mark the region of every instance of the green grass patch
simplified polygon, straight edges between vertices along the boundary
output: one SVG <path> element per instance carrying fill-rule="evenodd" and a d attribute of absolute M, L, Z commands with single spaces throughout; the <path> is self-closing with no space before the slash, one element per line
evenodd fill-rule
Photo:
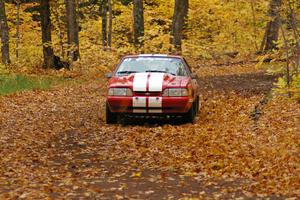
<path fill-rule="evenodd" d="M 0 95 L 5 95 L 21 91 L 32 90 L 37 90 L 35 89 L 44 90 L 50 88 L 50 87 L 58 84 L 64 82 L 64 78 L 53 77 L 49 77 L 41 76 L 42 77 L 37 76 L 33 76 L 17 74 L 0 74 Z"/>

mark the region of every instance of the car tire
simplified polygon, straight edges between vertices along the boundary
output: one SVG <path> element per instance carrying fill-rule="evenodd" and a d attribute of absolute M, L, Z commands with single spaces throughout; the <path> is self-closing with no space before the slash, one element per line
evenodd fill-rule
<path fill-rule="evenodd" d="M 116 124 L 118 121 L 118 115 L 115 113 L 111 112 L 109 107 L 106 103 L 106 124 Z"/>
<path fill-rule="evenodd" d="M 185 122 L 190 123 L 192 123 L 194 121 L 196 114 L 197 110 L 196 112 L 196 102 L 193 102 L 193 104 L 189 111 L 183 116 L 185 121 Z"/>

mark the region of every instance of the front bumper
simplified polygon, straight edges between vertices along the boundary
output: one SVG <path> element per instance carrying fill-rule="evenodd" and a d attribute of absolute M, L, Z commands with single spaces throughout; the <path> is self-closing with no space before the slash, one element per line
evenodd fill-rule
<path fill-rule="evenodd" d="M 187 113 L 190 109 L 193 103 L 193 99 L 189 97 L 132 97 L 124 97 L 108 96 L 107 101 L 110 111 L 115 113 L 134 114 L 180 114 Z"/>

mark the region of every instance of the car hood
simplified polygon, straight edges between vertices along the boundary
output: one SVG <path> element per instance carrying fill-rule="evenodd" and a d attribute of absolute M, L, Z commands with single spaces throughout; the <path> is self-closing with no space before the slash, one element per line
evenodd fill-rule
<path fill-rule="evenodd" d="M 175 76 L 170 74 L 164 73 L 137 73 L 135 74 L 131 74 L 127 76 L 120 76 L 122 77 L 115 76 L 110 79 L 109 83 L 109 87 L 127 87 L 132 89 L 133 91 L 138 92 L 160 92 L 164 90 L 166 88 L 170 88 L 187 87 L 188 84 L 190 80 L 190 78 L 186 76 Z"/>

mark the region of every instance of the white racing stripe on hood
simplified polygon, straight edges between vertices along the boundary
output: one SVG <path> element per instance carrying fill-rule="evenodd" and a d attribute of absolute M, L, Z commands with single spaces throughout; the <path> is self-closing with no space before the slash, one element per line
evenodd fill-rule
<path fill-rule="evenodd" d="M 136 73 L 134 76 L 133 87 L 133 91 L 140 92 L 146 92 L 147 90 L 148 73 Z"/>
<path fill-rule="evenodd" d="M 149 92 L 162 92 L 163 83 L 164 79 L 164 73 L 151 73 L 149 80 Z"/>

